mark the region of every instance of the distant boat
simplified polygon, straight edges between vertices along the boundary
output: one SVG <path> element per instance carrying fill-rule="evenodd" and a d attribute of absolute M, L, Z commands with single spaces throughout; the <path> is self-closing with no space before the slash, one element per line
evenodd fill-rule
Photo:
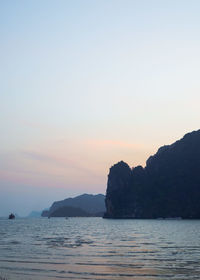
<path fill-rule="evenodd" d="M 15 216 L 12 212 L 9 216 L 9 219 L 15 219 Z"/>

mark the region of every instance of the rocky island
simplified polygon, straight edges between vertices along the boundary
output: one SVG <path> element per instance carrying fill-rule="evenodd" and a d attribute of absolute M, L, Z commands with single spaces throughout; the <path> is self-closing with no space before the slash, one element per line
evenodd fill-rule
<path fill-rule="evenodd" d="M 91 194 L 83 194 L 73 198 L 67 198 L 63 200 L 54 202 L 50 208 L 49 210 L 44 210 L 41 215 L 43 217 L 102 217 L 105 211 L 105 196 L 102 194 L 93 195 Z"/>
<path fill-rule="evenodd" d="M 178 218 L 200 219 L 200 129 L 187 134 L 180 140 L 170 145 L 164 146 L 158 149 L 157 153 L 149 158 L 146 163 L 146 167 L 138 166 L 134 168 L 130 168 L 125 162 L 121 161 L 110 168 L 108 179 L 105 203 L 106 203 L 106 212 L 103 218 Z"/>

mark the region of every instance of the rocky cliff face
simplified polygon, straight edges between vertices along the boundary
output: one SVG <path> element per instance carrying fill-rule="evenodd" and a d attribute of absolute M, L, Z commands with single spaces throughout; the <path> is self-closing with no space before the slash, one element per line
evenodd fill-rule
<path fill-rule="evenodd" d="M 124 162 L 122 161 L 110 168 L 110 172 L 108 176 L 107 190 L 105 202 L 107 211 L 105 216 L 111 216 L 113 215 L 117 217 L 120 213 L 122 211 L 121 206 L 122 205 L 123 206 L 126 202 L 126 198 L 124 195 L 128 190 L 130 185 L 131 175 L 131 171 L 130 167 Z"/>
<path fill-rule="evenodd" d="M 165 218 L 170 217 L 195 218 L 200 218 L 200 130 L 187 134 L 180 140 L 171 145 L 161 147 L 155 155 L 150 157 L 147 161 L 145 169 L 140 166 L 132 169 L 124 162 L 120 162 L 112 167 L 108 176 L 108 180 L 106 198 L 106 209 L 105 218 L 157 218 L 161 217 Z"/>

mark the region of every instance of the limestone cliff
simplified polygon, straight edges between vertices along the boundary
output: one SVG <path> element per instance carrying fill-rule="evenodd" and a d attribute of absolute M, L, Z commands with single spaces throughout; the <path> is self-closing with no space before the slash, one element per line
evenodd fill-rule
<path fill-rule="evenodd" d="M 142 168 L 141 166 L 131 169 L 127 164 L 122 161 L 112 167 L 108 176 L 107 190 L 106 195 L 106 209 L 105 218 L 157 218 L 161 217 L 165 218 L 170 217 L 195 218 L 200 218 L 200 130 L 187 134 L 180 140 L 170 145 L 161 147 L 155 155 L 150 157 L 147 161 L 146 167 Z"/>

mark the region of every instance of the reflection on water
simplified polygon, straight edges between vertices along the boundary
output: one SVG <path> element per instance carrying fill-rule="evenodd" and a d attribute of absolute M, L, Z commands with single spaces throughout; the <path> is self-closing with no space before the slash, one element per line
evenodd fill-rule
<path fill-rule="evenodd" d="M 5 276 L 9 279 L 32 280 L 61 279 L 92 279 L 117 280 L 138 279 L 142 280 L 189 279 L 199 279 L 200 271 L 200 221 L 178 220 L 105 220 L 101 218 L 72 218 L 68 219 L 60 218 L 49 219 L 43 218 L 38 219 L 18 219 L 14 220 L 0 219 L 0 275 Z"/>

